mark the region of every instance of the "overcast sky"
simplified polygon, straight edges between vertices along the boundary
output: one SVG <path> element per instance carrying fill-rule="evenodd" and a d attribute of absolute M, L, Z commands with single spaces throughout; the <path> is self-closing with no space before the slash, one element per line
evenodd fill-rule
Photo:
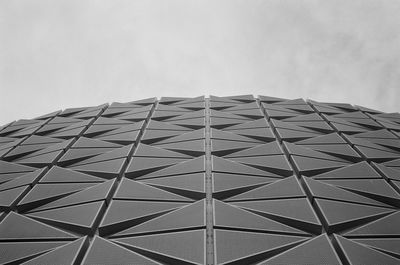
<path fill-rule="evenodd" d="M 181 96 L 254 94 L 291 98 L 303 97 L 321 101 L 346 102 L 390 112 L 400 111 L 400 1 L 337 0 L 305 1 L 296 0 L 258 1 L 253 0 L 199 1 L 184 0 L 178 1 L 154 0 L 139 1 L 27 0 L 1 0 L 0 8 L 0 125 L 21 118 L 30 118 L 68 107 L 88 106 L 117 101 L 124 102 L 156 96 Z"/>

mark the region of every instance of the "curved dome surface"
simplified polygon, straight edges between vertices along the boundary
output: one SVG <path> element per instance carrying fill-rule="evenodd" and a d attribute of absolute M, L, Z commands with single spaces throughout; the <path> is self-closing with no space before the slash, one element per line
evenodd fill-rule
<path fill-rule="evenodd" d="M 323 264 L 400 264 L 400 113 L 388 113 L 343 103 L 326 103 L 300 99 L 286 99 L 261 96 L 242 95 L 229 97 L 153 98 L 125 103 L 116 103 L 58 111 L 33 119 L 18 120 L 0 128 L 0 264 L 280 264 L 318 265 Z"/>

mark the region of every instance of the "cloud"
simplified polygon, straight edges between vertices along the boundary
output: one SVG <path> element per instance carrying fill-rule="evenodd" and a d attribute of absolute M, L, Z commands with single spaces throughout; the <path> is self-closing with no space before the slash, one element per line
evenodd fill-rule
<path fill-rule="evenodd" d="M 177 96 L 259 94 L 291 98 L 301 97 L 324 101 L 348 102 L 386 111 L 398 111 L 400 96 L 400 1 L 343 0 L 327 1 L 239 1 L 235 0 L 213 1 L 163 0 L 135 1 L 122 0 L 114 1 L 44 1 L 0 1 L 0 93 L 3 99 L 0 105 L 0 124 L 19 118 L 30 118 L 61 108 L 92 105 L 115 101 L 126 101 L 162 95 Z"/>

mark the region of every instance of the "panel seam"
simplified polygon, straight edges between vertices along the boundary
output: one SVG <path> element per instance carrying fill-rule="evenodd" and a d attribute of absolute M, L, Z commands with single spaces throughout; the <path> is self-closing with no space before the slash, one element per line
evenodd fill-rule
<path fill-rule="evenodd" d="M 213 190 L 212 175 L 212 164 L 211 147 L 210 124 L 210 105 L 209 98 L 205 98 L 205 178 L 206 200 L 206 264 L 211 265 L 215 264 L 214 242 L 213 219 L 213 215 L 214 215 L 212 194 Z"/>

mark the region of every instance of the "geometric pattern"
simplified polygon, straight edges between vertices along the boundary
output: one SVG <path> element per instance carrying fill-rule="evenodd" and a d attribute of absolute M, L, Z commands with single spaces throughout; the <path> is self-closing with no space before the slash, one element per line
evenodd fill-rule
<path fill-rule="evenodd" d="M 114 103 L 91 107 L 72 108 L 47 114 L 30 120 L 18 120 L 0 128 L 0 264 L 261 264 L 338 265 L 400 264 L 400 133 L 400 115 L 342 103 L 328 103 L 299 99 L 286 99 L 261 96 L 242 95 L 227 97 L 176 98 L 172 97 L 153 98 L 124 103 Z"/>

